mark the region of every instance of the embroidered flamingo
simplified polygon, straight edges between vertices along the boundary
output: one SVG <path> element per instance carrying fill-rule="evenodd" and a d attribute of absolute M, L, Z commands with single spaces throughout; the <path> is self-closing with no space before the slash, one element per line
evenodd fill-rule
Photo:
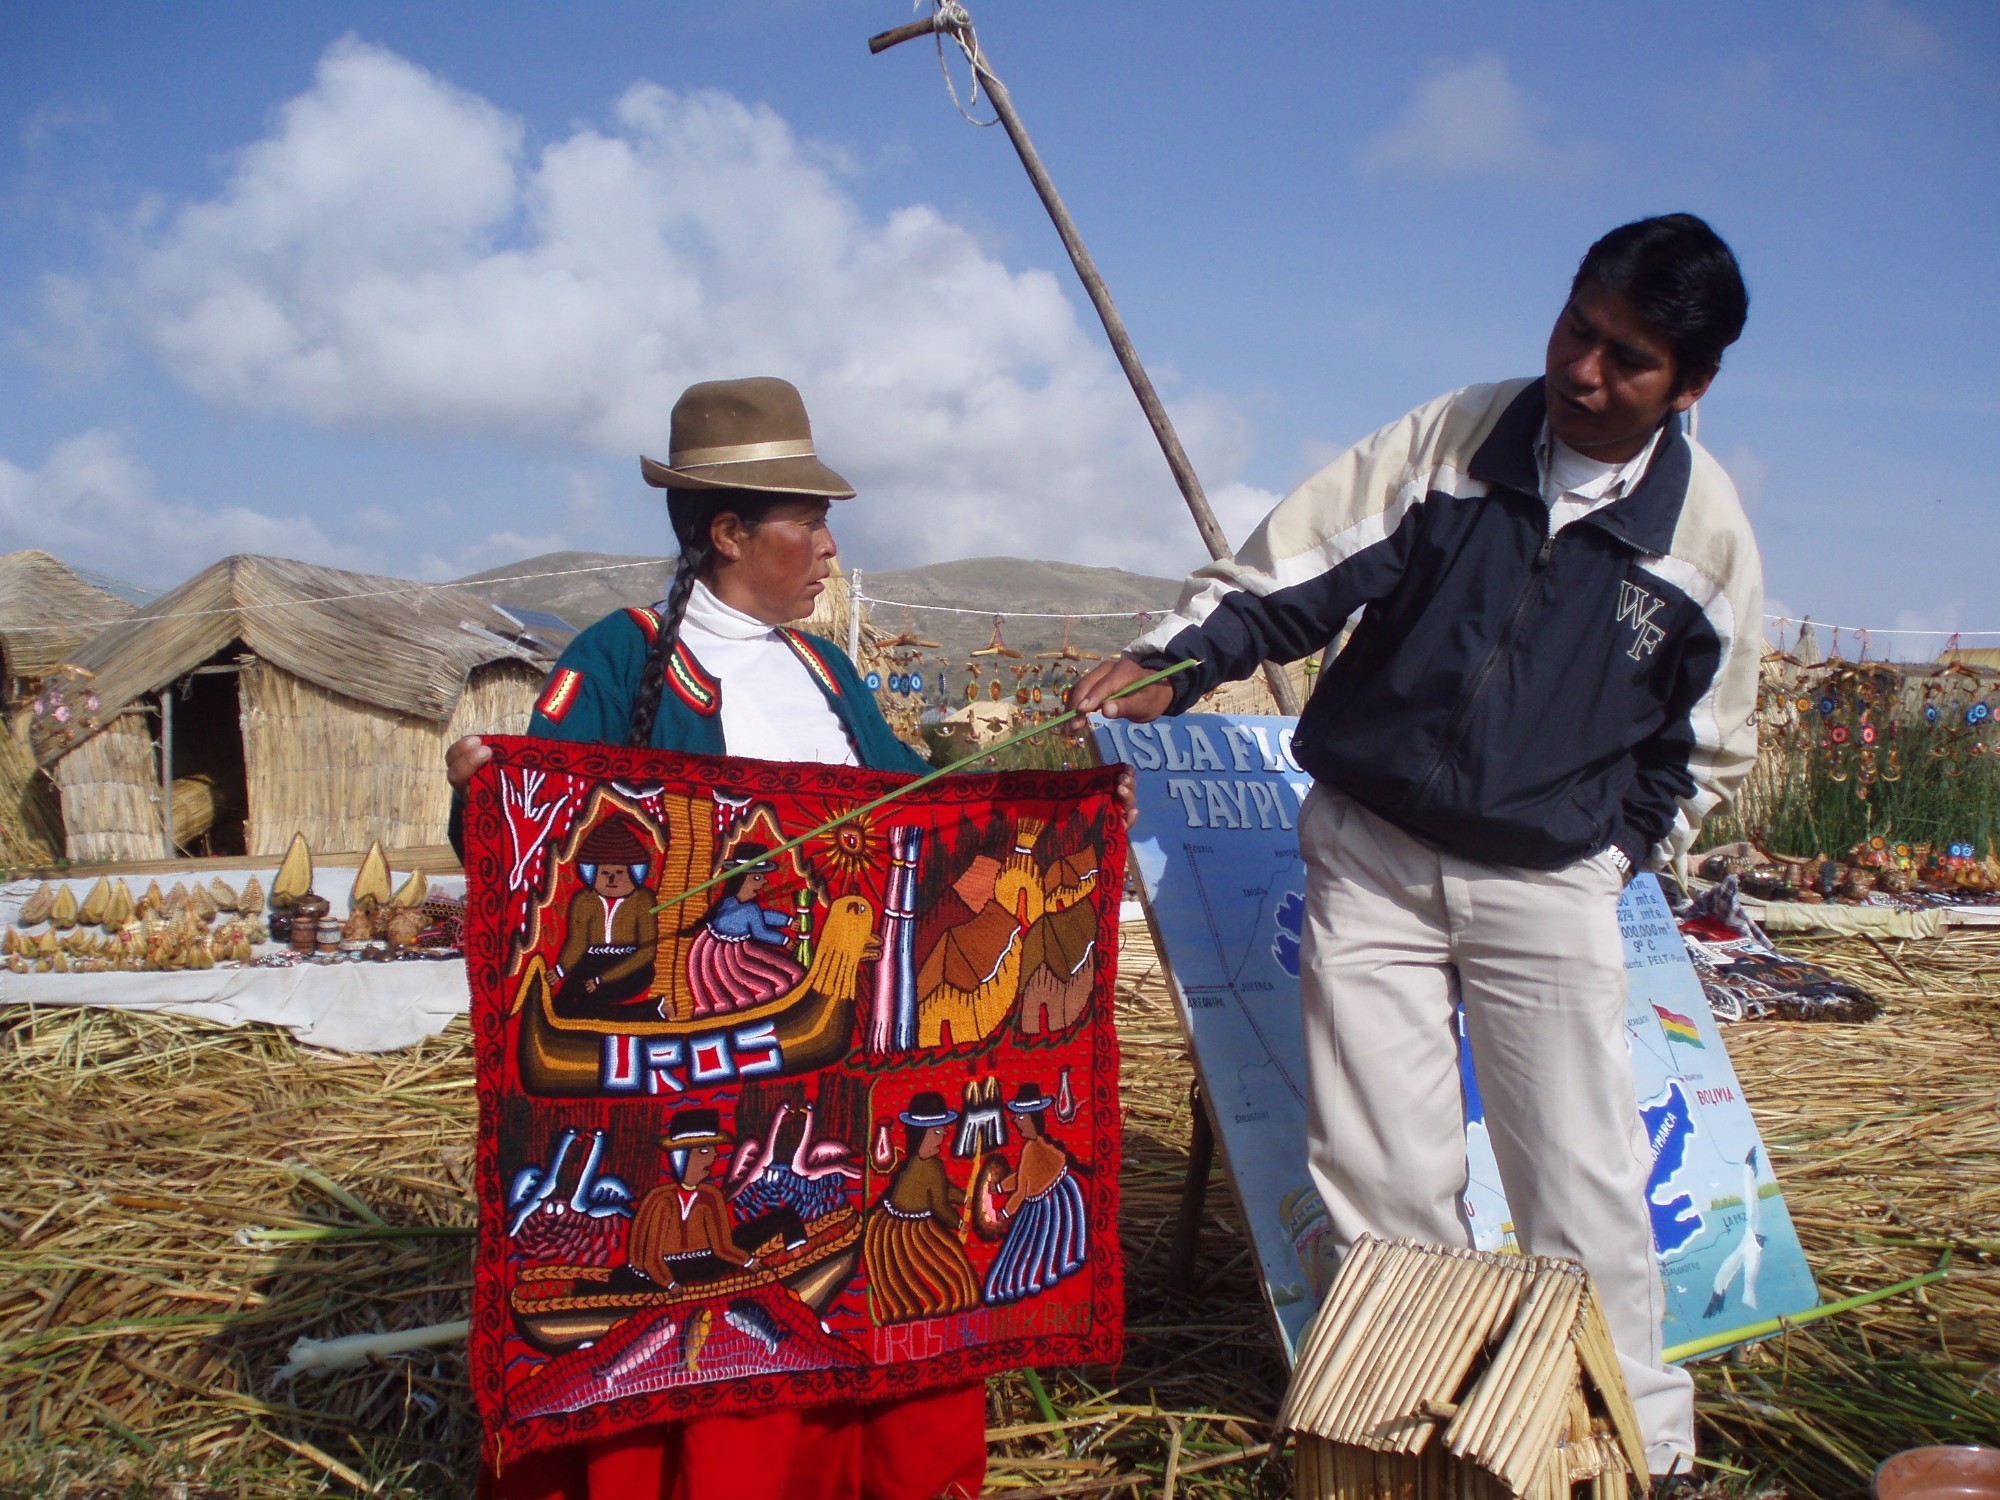
<path fill-rule="evenodd" d="M 761 1140 L 753 1137 L 739 1143 L 734 1152 L 725 1184 L 725 1196 L 732 1201 L 738 1198 L 765 1174 L 775 1157 L 777 1140 L 781 1127 L 791 1111 L 791 1104 L 781 1100 L 774 1109 L 766 1135 Z"/>
<path fill-rule="evenodd" d="M 597 1219 L 615 1216 L 631 1217 L 634 1196 L 628 1185 L 618 1177 L 597 1172 L 606 1149 L 606 1131 L 599 1129 L 594 1131 L 590 1149 L 569 1202 L 572 1211 Z"/>
<path fill-rule="evenodd" d="M 523 1167 L 514 1175 L 507 1194 L 507 1206 L 513 1215 L 508 1226 L 509 1237 L 518 1234 L 523 1226 L 556 1192 L 563 1160 L 579 1133 L 574 1129 L 566 1129 L 559 1138 L 552 1159 L 546 1169 L 532 1164 Z"/>
<path fill-rule="evenodd" d="M 862 1176 L 852 1145 L 834 1138 L 814 1141 L 814 1106 L 809 1103 L 802 1107 L 803 1127 L 791 1161 L 791 1170 L 802 1178 L 813 1181 L 836 1175 L 858 1181 Z"/>

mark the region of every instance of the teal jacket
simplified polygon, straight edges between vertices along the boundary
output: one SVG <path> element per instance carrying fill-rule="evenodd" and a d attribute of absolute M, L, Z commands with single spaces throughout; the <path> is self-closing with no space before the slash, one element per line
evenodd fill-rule
<path fill-rule="evenodd" d="M 643 668 L 662 624 L 656 610 L 637 606 L 611 614 L 579 634 L 565 650 L 539 696 L 527 730 L 530 736 L 574 742 L 624 744 Z M 844 652 L 824 638 L 780 626 L 780 634 L 814 678 L 854 745 L 861 765 L 880 770 L 921 775 L 933 768 L 891 732 L 873 696 Z M 721 686 L 681 643 L 671 657 L 649 744 L 656 749 L 715 755 L 726 754 L 720 718 Z M 453 793 L 447 832 L 453 849 L 463 858 L 463 792 Z"/>
<path fill-rule="evenodd" d="M 644 667 L 662 623 L 656 610 L 637 606 L 611 614 L 577 636 L 563 653 L 539 697 L 527 731 L 532 736 L 566 741 L 623 744 Z M 827 639 L 781 626 L 778 632 L 816 682 L 854 745 L 861 764 L 874 769 L 915 774 L 931 770 L 929 763 L 892 734 L 871 693 L 844 652 Z M 721 726 L 721 686 L 680 641 L 671 657 L 650 740 L 651 748 L 714 755 L 727 753 Z"/>

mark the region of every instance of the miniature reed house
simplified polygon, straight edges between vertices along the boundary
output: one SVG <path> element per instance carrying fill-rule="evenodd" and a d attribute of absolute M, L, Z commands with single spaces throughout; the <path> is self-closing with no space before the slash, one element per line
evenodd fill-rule
<path fill-rule="evenodd" d="M 1643 1443 L 1599 1303 L 1582 1266 L 1568 1260 L 1483 1253 L 1362 1237 L 1349 1254 L 1303 1343 L 1278 1425 L 1296 1433 L 1297 1495 L 1303 1500 L 1364 1500 L 1569 1500 L 1579 1487 L 1592 1500 L 1624 1497 L 1647 1473 Z"/>

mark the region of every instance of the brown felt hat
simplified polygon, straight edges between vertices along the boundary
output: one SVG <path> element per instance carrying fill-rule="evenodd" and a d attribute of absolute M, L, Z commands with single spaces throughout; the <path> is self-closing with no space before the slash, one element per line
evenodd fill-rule
<path fill-rule="evenodd" d="M 643 841 L 636 826 L 630 818 L 620 814 L 615 814 L 596 825 L 582 840 L 577 853 L 579 861 L 594 864 L 610 863 L 627 865 L 650 862 L 654 855 Z"/>
<path fill-rule="evenodd" d="M 688 387 L 672 410 L 668 462 L 641 456 L 641 471 L 648 485 L 699 490 L 733 488 L 836 499 L 852 498 L 854 487 L 818 460 L 803 400 L 794 385 L 775 376 L 704 382 Z"/>

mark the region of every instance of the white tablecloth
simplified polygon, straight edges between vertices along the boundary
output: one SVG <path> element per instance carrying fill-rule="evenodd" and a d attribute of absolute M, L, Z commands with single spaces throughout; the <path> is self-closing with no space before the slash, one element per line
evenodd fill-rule
<path fill-rule="evenodd" d="M 309 1045 L 348 1051 L 377 1052 L 405 1048 L 441 1031 L 453 1016 L 468 1012 L 468 987 L 463 960 L 405 960 L 151 973 L 15 974 L 0 967 L 0 1003 L 79 1005 L 158 1011 L 230 1024 L 261 1023 L 285 1027 Z M 330 868 L 316 872 L 315 887 L 343 914 L 355 871 Z M 43 882 L 26 880 L 0 885 L 0 924 L 12 925 L 20 908 Z M 276 867 L 267 870 L 223 872 L 222 879 L 238 890 L 253 872 L 269 891 Z M 445 895 L 463 895 L 463 877 L 432 876 L 431 891 Z M 168 890 L 176 877 L 125 876 L 136 897 L 156 878 Z M 81 901 L 96 881 L 92 877 L 65 881 Z"/>

